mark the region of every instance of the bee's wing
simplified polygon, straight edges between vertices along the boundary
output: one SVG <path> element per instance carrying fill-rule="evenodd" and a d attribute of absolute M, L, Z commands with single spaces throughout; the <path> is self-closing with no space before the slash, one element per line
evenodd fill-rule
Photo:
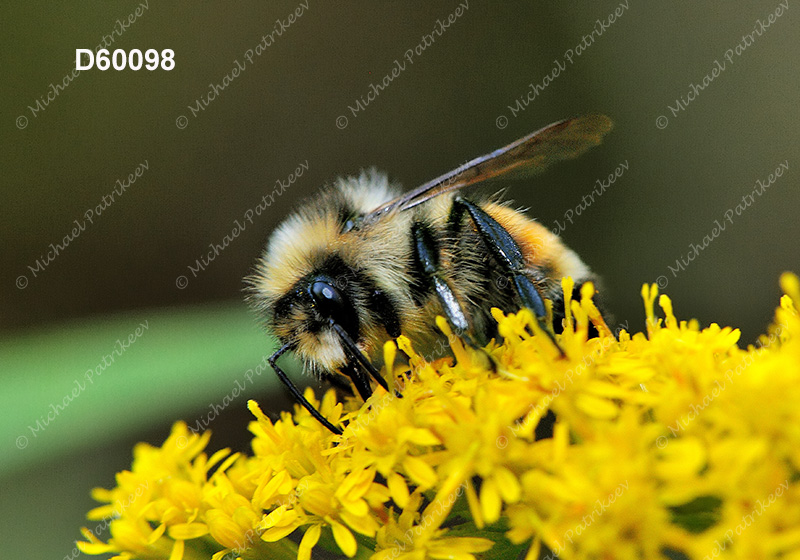
<path fill-rule="evenodd" d="M 529 176 L 543 171 L 553 163 L 577 157 L 590 148 L 600 144 L 603 136 L 612 129 L 612 121 L 606 115 L 592 114 L 556 122 L 492 152 L 476 158 L 441 176 L 383 205 L 364 217 L 363 223 L 369 223 L 393 211 L 409 209 L 443 193 L 459 189 L 503 175 L 509 174 Z"/>

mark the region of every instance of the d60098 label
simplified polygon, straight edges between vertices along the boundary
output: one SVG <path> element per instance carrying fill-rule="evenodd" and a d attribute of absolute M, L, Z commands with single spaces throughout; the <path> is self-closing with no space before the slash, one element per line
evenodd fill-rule
<path fill-rule="evenodd" d="M 128 52 L 122 49 L 116 49 L 111 53 L 106 49 L 99 49 L 96 54 L 91 49 L 76 49 L 76 70 L 88 70 L 94 67 L 102 71 L 112 68 L 119 71 L 126 69 L 137 71 L 143 67 L 151 71 L 161 68 L 162 70 L 169 71 L 175 68 L 174 51 L 171 49 L 164 49 L 160 53 L 155 49 L 148 49 L 143 53 L 138 49 L 133 49 Z M 82 61 L 88 55 L 88 63 L 82 65 Z"/>

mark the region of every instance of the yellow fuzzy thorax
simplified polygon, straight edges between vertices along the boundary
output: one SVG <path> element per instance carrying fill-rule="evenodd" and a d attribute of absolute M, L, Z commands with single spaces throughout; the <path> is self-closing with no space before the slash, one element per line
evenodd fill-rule
<path fill-rule="evenodd" d="M 138 444 L 131 470 L 118 473 L 116 489 L 95 489 L 94 498 L 106 504 L 89 512 L 89 520 L 111 519 L 107 545 L 85 528 L 81 550 L 90 554 L 117 553 L 119 558 L 209 559 L 309 558 L 318 550 L 362 559 L 516 558 L 523 553 L 535 560 L 546 546 L 552 558 L 799 558 L 800 549 L 800 284 L 793 274 L 781 278 L 784 293 L 773 324 L 755 347 L 738 348 L 739 330 L 677 320 L 666 295 L 657 300 L 665 319 L 655 317 L 656 286 L 643 287 L 647 333 L 610 332 L 592 302 L 593 288 L 584 286 L 581 302 L 567 299 L 564 332 L 556 337 L 566 356 L 562 356 L 526 310 L 506 316 L 494 310 L 502 339 L 479 351 L 463 345 L 440 320 L 454 357 L 420 357 L 404 337 L 385 346 L 386 377 L 403 397 L 379 389 L 366 403 L 354 398 L 339 403 L 331 390 L 318 402 L 309 388 L 305 394 L 333 423 L 346 425 L 342 436 L 331 434 L 299 406 L 273 423 L 252 400 L 252 455 L 203 452 L 211 434 L 194 434 L 180 421 L 162 447 Z M 552 438 L 535 440 L 534 429 L 550 410 L 556 417 Z M 410 357 L 410 366 L 396 363 L 397 346 Z M 564 279 L 564 295 L 572 294 L 571 280 Z M 589 339 L 590 322 L 600 335 Z"/>

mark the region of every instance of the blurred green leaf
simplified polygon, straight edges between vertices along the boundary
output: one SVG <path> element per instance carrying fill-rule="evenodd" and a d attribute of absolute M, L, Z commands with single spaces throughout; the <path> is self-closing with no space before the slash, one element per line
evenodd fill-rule
<path fill-rule="evenodd" d="M 673 523 L 685 529 L 691 533 L 701 533 L 719 522 L 721 515 L 722 500 L 715 496 L 700 496 L 683 505 L 671 507 Z"/>
<path fill-rule="evenodd" d="M 188 308 L 158 309 L 68 323 L 0 341 L 0 362 L 3 376 L 0 404 L 5 419 L 0 425 L 7 452 L 0 455 L 0 475 L 61 453 L 108 442 L 152 426 L 180 418 L 181 414 L 209 403 L 245 405 L 247 399 L 267 391 L 278 383 L 266 360 L 275 348 L 274 340 L 267 336 L 244 304 L 239 302 Z"/>

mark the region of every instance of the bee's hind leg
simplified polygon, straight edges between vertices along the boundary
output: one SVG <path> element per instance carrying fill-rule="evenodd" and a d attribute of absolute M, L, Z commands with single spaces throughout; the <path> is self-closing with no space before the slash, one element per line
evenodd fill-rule
<path fill-rule="evenodd" d="M 453 208 L 450 220 L 451 225 L 459 223 L 464 211 L 469 214 L 480 236 L 489 250 L 514 286 L 523 306 L 529 308 L 534 314 L 540 326 L 563 356 L 564 352 L 555 339 L 551 325 L 547 325 L 545 307 L 541 296 L 526 272 L 527 266 L 522 252 L 519 246 L 506 229 L 501 226 L 497 221 L 477 205 L 460 197 L 455 197 L 453 204 Z"/>

